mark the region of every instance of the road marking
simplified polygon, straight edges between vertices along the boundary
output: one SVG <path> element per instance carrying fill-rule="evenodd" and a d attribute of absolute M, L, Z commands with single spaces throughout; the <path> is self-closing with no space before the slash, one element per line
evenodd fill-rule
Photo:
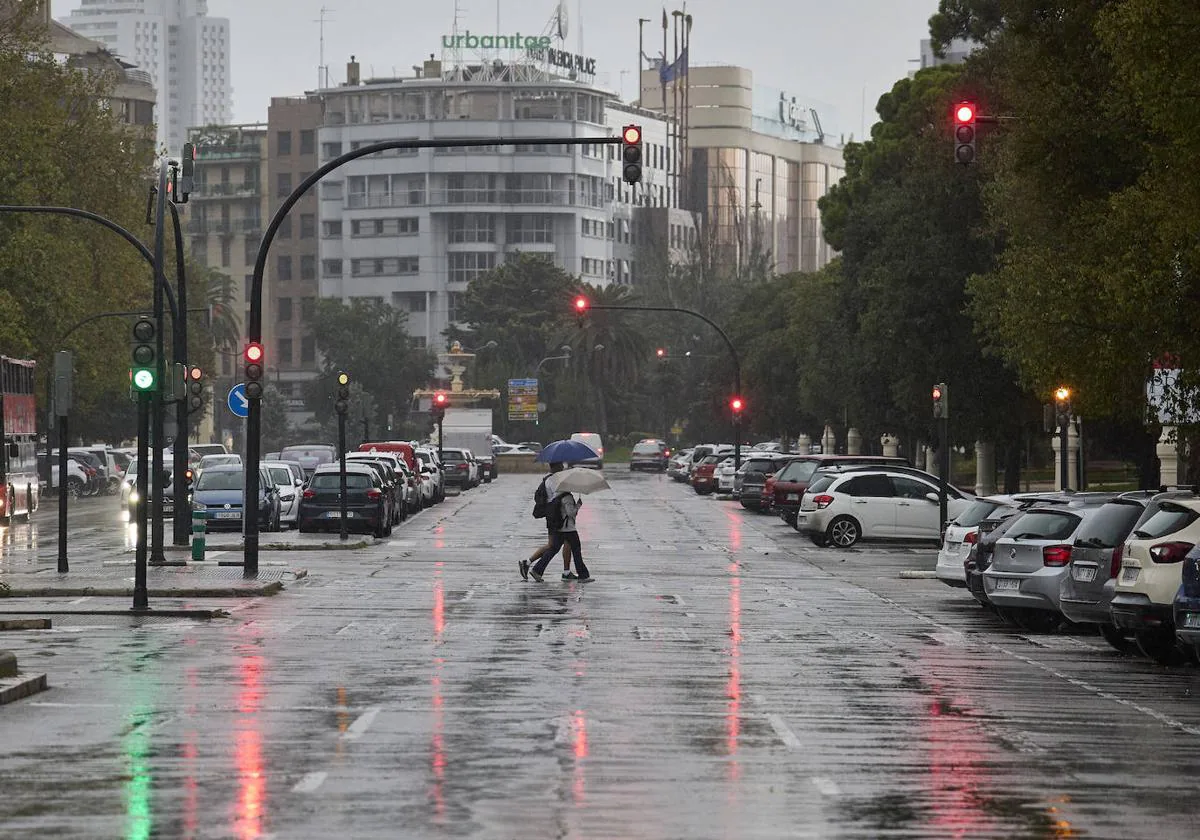
<path fill-rule="evenodd" d="M 297 784 L 293 786 L 292 792 L 297 793 L 307 794 L 315 792 L 323 783 L 327 777 L 328 773 L 324 771 L 316 771 L 305 774 Z"/>
<path fill-rule="evenodd" d="M 342 736 L 343 740 L 357 740 L 364 734 L 371 725 L 381 710 L 380 706 L 371 707 L 356 719 L 348 728 Z"/>
<path fill-rule="evenodd" d="M 823 796 L 835 797 L 840 795 L 840 790 L 837 784 L 833 780 L 823 777 L 812 777 L 811 782 Z"/>
<path fill-rule="evenodd" d="M 781 717 L 777 714 L 767 714 L 767 721 L 786 746 L 793 749 L 797 749 L 801 747 L 801 742 L 795 734 Z"/>
<path fill-rule="evenodd" d="M 84 596 L 68 602 L 69 605 L 75 605 L 83 603 L 91 599 L 92 596 Z"/>

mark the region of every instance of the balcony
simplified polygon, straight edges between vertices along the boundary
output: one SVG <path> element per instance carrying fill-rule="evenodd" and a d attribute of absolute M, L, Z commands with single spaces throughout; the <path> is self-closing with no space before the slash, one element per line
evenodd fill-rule
<path fill-rule="evenodd" d="M 346 201 L 346 209 L 379 208 L 418 206 L 425 204 L 425 192 L 421 190 L 410 190 L 392 194 L 367 194 L 357 193 L 348 195 Z"/>
<path fill-rule="evenodd" d="M 244 218 L 234 221 L 234 230 L 239 234 L 249 236 L 261 236 L 263 224 L 260 218 Z"/>
<path fill-rule="evenodd" d="M 195 219 L 188 222 L 185 227 L 185 232 L 189 235 L 230 235 L 233 231 L 233 225 L 230 221 L 218 220 Z"/>
<path fill-rule="evenodd" d="M 257 143 L 244 143 L 235 145 L 222 146 L 210 145 L 200 145 L 197 150 L 197 162 L 202 165 L 211 161 L 258 160 L 262 160 L 265 156 L 262 146 Z"/>
<path fill-rule="evenodd" d="M 236 184 L 229 182 L 210 183 L 200 182 L 193 193 L 193 198 L 200 199 L 257 199 L 261 194 L 259 184 L 245 183 Z"/>
<path fill-rule="evenodd" d="M 612 202 L 597 196 L 584 196 L 573 190 L 535 189 L 465 189 L 432 190 L 429 194 L 429 205 L 455 205 L 557 206 L 562 207 L 572 206 L 600 208 L 608 207 Z"/>

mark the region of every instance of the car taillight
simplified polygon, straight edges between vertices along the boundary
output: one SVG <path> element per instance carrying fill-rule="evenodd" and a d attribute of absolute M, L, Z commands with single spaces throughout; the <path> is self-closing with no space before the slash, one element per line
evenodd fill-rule
<path fill-rule="evenodd" d="M 1110 563 L 1110 569 L 1109 578 L 1116 578 L 1121 568 L 1123 556 L 1123 545 L 1116 545 L 1113 550 Z"/>
<path fill-rule="evenodd" d="M 824 509 L 834 502 L 834 497 L 822 494 L 815 497 L 813 500 L 818 509 Z"/>
<path fill-rule="evenodd" d="M 382 491 L 376 488 L 372 488 L 367 491 L 367 495 L 368 499 L 376 500 L 382 497 Z"/>
<path fill-rule="evenodd" d="M 1055 545 L 1053 546 L 1045 546 L 1042 551 L 1043 555 L 1043 565 L 1047 567 L 1062 567 L 1069 564 L 1071 557 L 1071 546 L 1067 545 Z"/>
<path fill-rule="evenodd" d="M 1182 562 L 1186 556 L 1192 549 L 1194 544 L 1177 541 L 1160 544 L 1152 547 L 1149 552 L 1151 558 L 1155 563 L 1165 564 Z"/>
<path fill-rule="evenodd" d="M 964 536 L 963 541 L 964 544 L 977 544 L 979 539 L 979 533 L 976 529 L 969 532 Z"/>
<path fill-rule="evenodd" d="M 457 465 L 457 470 L 462 471 L 467 471 L 468 469 L 468 465 L 464 463 Z"/>
<path fill-rule="evenodd" d="M 310 489 L 305 489 L 303 492 L 303 499 L 312 499 L 316 497 L 315 491 Z"/>

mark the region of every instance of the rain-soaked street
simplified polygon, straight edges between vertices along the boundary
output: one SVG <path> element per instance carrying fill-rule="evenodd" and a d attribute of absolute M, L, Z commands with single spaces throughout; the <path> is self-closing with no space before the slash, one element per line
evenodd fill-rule
<path fill-rule="evenodd" d="M 1200 669 L 1162 667 L 1114 653 L 1097 637 L 1020 635 L 937 581 L 900 579 L 905 569 L 932 569 L 934 548 L 867 547 L 847 552 L 816 548 L 775 518 L 752 514 L 656 475 L 631 475 L 611 469 L 614 491 L 587 497 L 579 523 L 594 583 L 561 582 L 554 561 L 544 583 L 522 582 L 515 567 L 545 533 L 529 513 L 536 477 L 510 475 L 415 517 L 384 542 L 360 551 L 306 553 L 307 576 L 276 597 L 205 602 L 233 614 L 210 622 L 100 615 L 56 618 L 53 630 L 4 634 L 2 646 L 49 677 L 51 690 L 0 708 L 0 837 L 477 837 L 481 838 L 1196 837 L 1200 803 L 1192 794 L 1200 763 Z"/>

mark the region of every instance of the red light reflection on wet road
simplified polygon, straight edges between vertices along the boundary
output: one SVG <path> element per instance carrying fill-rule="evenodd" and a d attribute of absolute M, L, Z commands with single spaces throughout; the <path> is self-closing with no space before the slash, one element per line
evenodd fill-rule
<path fill-rule="evenodd" d="M 741 625 L 740 586 L 739 567 L 736 562 L 731 562 L 728 568 L 730 575 L 729 610 L 729 633 L 730 637 L 728 678 L 726 686 L 727 709 L 726 720 L 726 752 L 732 759 L 737 753 L 740 730 L 741 684 L 740 663 Z M 735 759 L 729 762 L 730 781 L 740 778 L 740 765 Z"/>
<path fill-rule="evenodd" d="M 581 710 L 576 710 L 572 719 L 572 736 L 574 757 L 573 796 L 575 804 L 580 804 L 584 801 L 585 787 L 585 761 L 588 756 L 588 743 L 585 713 Z"/>
<path fill-rule="evenodd" d="M 242 660 L 239 667 L 241 686 L 237 699 L 237 707 L 242 716 L 236 723 L 235 746 L 235 764 L 240 785 L 234 824 L 235 835 L 243 840 L 262 837 L 262 826 L 265 804 L 265 781 L 263 771 L 261 722 L 258 717 L 263 697 L 261 682 L 263 663 L 262 657 L 252 656 Z"/>
<path fill-rule="evenodd" d="M 433 782 L 431 793 L 433 801 L 435 823 L 442 824 L 445 816 L 444 788 L 446 761 L 444 742 L 444 703 L 441 674 L 443 659 L 435 653 L 431 678 L 432 732 L 430 750 L 430 765 Z M 439 561 L 434 564 L 432 619 L 434 647 L 440 645 L 445 625 L 444 585 L 442 575 L 443 563 Z"/>

